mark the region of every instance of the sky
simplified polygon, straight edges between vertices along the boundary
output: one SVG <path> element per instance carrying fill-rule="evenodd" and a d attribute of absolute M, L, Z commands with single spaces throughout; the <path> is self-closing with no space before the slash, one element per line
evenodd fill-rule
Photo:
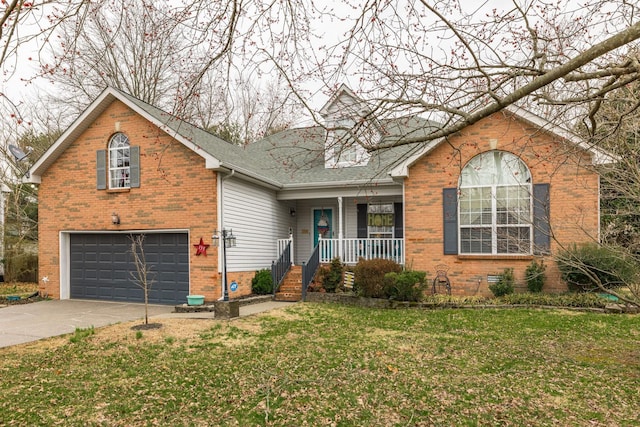
<path fill-rule="evenodd" d="M 38 73 L 38 49 L 41 45 L 42 40 L 34 40 L 29 44 L 20 47 L 19 55 L 4 63 L 2 71 L 3 78 L 0 84 L 0 91 L 15 104 L 19 104 L 24 100 L 32 99 L 44 91 L 51 91 L 54 87 L 45 79 L 36 79 L 33 83 L 27 80 Z M 331 44 L 341 41 L 349 27 L 347 22 L 334 19 L 327 19 L 323 21 L 314 21 L 310 24 L 323 34 L 322 40 L 315 41 L 316 43 Z M 486 0 L 482 2 L 461 0 L 463 4 L 469 11 L 477 10 L 481 15 L 493 9 L 503 10 L 513 8 L 513 0 Z M 321 108 L 327 100 L 328 96 L 327 92 L 319 85 L 314 86 L 314 82 L 308 82 L 305 87 L 311 95 L 310 106 L 315 109 Z M 329 7 L 335 9 L 338 14 L 354 17 L 357 13 L 357 9 L 350 9 L 345 2 L 334 2 L 326 0 L 317 2 L 318 7 Z M 39 27 L 38 22 L 45 14 L 44 10 L 38 15 L 34 15 L 32 22 L 21 27 L 21 35 L 27 35 L 29 31 L 34 31 Z M 355 89 L 359 79 L 343 74 L 342 81 L 333 83 L 337 86 L 341 83 L 346 83 Z M 569 0 L 567 10 L 580 6 L 578 0 Z M 447 41 L 439 40 L 439 47 L 446 48 Z M 4 105 L 4 111 L 11 111 L 11 105 Z M 524 4 L 525 0 L 514 0 L 519 4 Z"/>

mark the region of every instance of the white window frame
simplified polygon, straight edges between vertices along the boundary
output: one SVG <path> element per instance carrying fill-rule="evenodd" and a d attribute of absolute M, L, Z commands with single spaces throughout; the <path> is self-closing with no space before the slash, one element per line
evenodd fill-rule
<path fill-rule="evenodd" d="M 369 225 L 369 214 L 376 213 L 390 213 L 394 215 L 393 225 L 395 222 L 395 207 L 393 202 L 388 203 L 372 203 L 367 205 L 367 234 L 368 238 L 394 238 L 395 232 L 395 225 L 389 227 L 385 226 L 378 227 Z"/>
<path fill-rule="evenodd" d="M 109 189 L 126 189 L 130 188 L 130 142 L 126 135 L 122 133 L 116 133 L 110 139 L 108 147 L 108 166 L 109 170 L 108 174 L 109 178 Z"/>
<path fill-rule="evenodd" d="M 474 157 L 463 169 L 460 180 L 458 203 L 458 243 L 459 253 L 463 255 L 529 255 L 533 253 L 533 204 L 531 174 L 525 163 L 518 157 L 511 153 L 502 151 L 489 151 Z M 475 200 L 475 206 L 468 206 L 472 203 L 466 196 L 474 192 L 484 193 Z M 465 181 L 465 172 L 475 176 L 477 183 L 471 184 Z M 494 166 L 499 160 L 502 170 L 481 170 L 481 168 Z M 509 242 L 512 235 L 517 235 L 515 244 Z M 490 239 L 490 245 L 482 241 L 486 235 L 485 242 Z M 505 193 L 504 197 L 498 197 L 498 193 Z M 525 239 L 520 238 L 522 234 L 529 236 Z M 483 158 L 483 156 L 493 156 L 493 158 Z M 481 250 L 474 250 L 475 245 Z M 506 234 L 500 232 L 506 229 Z M 465 170 L 470 167 L 474 170 Z M 505 239 L 499 238 L 506 235 Z"/>

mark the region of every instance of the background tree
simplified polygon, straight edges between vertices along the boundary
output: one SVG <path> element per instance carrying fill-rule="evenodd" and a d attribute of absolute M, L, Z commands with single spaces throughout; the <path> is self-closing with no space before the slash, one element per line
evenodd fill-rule
<path fill-rule="evenodd" d="M 597 132 L 593 136 L 594 142 L 605 148 L 616 157 L 616 161 L 600 168 L 601 183 L 602 243 L 626 249 L 632 253 L 640 256 L 640 213 L 638 209 L 640 202 L 640 169 L 638 163 L 640 159 L 640 84 L 635 82 L 624 86 L 614 94 L 610 94 L 598 101 L 598 109 L 589 117 L 596 125 Z M 586 133 L 583 126 L 577 129 Z"/>
<path fill-rule="evenodd" d="M 112 86 L 197 125 L 239 144 L 251 142 L 273 125 L 283 126 L 287 120 L 281 118 L 294 107 L 289 96 L 273 83 L 252 84 L 225 54 L 233 40 L 218 40 L 215 35 L 232 29 L 239 10 L 234 2 L 216 7 L 203 8 L 201 4 L 184 4 L 176 8 L 171 2 L 151 1 L 147 0 L 142 2 L 106 1 L 91 4 L 81 22 L 71 18 L 59 27 L 59 40 L 50 52 L 51 61 L 44 64 L 42 70 L 53 85 L 52 97 L 59 109 L 67 111 L 70 118 L 75 118 L 107 86 Z M 212 66 L 211 55 L 219 61 Z M 228 17 L 228 28 L 224 27 Z"/>
<path fill-rule="evenodd" d="M 20 183 L 4 187 L 10 191 L 5 192 L 5 199 L 4 248 L 4 279 L 8 282 L 37 282 L 37 223 L 38 219 L 37 202 L 37 190 L 35 186 Z"/>
<path fill-rule="evenodd" d="M 135 2 L 103 2 L 90 3 L 82 20 L 72 19 L 65 21 L 58 29 L 58 42 L 53 45 L 51 54 L 55 61 L 52 65 L 46 63 L 43 70 L 54 85 L 58 102 L 68 108 L 73 116 L 77 116 L 106 86 L 113 86 L 147 103 L 166 109 L 171 109 L 172 94 L 177 93 L 181 70 L 190 55 L 189 43 L 182 32 L 178 18 L 164 2 L 147 1 Z"/>
<path fill-rule="evenodd" d="M 17 145 L 28 156 L 21 160 L 16 159 L 10 152 L 2 152 L 6 165 L 5 174 L 2 181 L 2 196 L 4 203 L 4 223 L 3 231 L 4 253 L 3 257 L 4 269 L 4 277 L 6 281 L 38 281 L 37 274 L 38 221 L 37 186 L 23 182 L 22 178 L 35 158 L 44 152 L 59 134 L 35 134 L 32 130 L 20 136 Z"/>
<path fill-rule="evenodd" d="M 516 0 L 492 3 L 405 1 L 396 2 L 356 1 L 340 6 L 323 6 L 308 0 L 291 0 L 208 2 L 185 0 L 179 3 L 157 0 L 133 4 L 120 0 L 33 3 L 19 0 L 7 3 L 0 38 L 5 48 L 0 59 L 4 66 L 29 41 L 36 41 L 41 53 L 52 44 L 56 53 L 42 61 L 42 75 L 83 74 L 76 68 L 66 67 L 84 55 L 99 58 L 100 51 L 90 48 L 109 47 L 103 57 L 119 51 L 121 68 L 104 68 L 113 78 L 142 63 L 150 66 L 145 69 L 138 68 L 131 82 L 147 81 L 148 89 L 130 86 L 138 94 L 151 95 L 165 84 L 148 79 L 173 69 L 178 84 L 169 85 L 173 112 L 178 114 L 204 93 L 202 83 L 210 71 L 232 83 L 237 69 L 258 79 L 279 72 L 304 104 L 309 100 L 306 94 L 329 90 L 346 81 L 365 98 L 374 100 L 374 113 L 381 116 L 412 112 L 439 119 L 445 126 L 418 141 L 445 136 L 510 104 L 521 102 L 550 111 L 565 123 L 576 120 L 577 111 L 583 116 L 594 106 L 589 103 L 638 78 L 635 57 L 622 55 L 616 50 L 640 38 L 637 5 L 633 2 L 594 0 L 579 4 L 567 0 L 551 3 L 541 0 Z M 168 63 L 157 57 L 157 50 L 187 54 L 178 61 Z M 126 37 L 123 33 L 131 30 L 133 20 L 148 30 Z M 120 48 L 125 41 L 137 43 L 136 49 Z M 89 35 L 95 36 L 96 43 L 88 44 Z M 106 25 L 97 25 L 104 18 L 110 18 Z M 155 20 L 159 31 L 148 27 Z M 90 32 L 98 27 L 104 34 Z M 57 33 L 64 23 L 64 34 Z"/>

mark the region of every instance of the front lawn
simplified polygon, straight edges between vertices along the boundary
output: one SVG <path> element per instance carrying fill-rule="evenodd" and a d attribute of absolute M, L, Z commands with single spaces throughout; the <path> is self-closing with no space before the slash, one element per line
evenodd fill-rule
<path fill-rule="evenodd" d="M 640 316 L 599 314 L 553 310 L 510 309 L 383 310 L 308 303 L 232 321 L 164 319 L 160 330 L 133 331 L 127 323 L 0 350 L 0 420 L 7 425 L 215 425 L 334 426 L 581 425 L 587 426 L 640 425 Z"/>

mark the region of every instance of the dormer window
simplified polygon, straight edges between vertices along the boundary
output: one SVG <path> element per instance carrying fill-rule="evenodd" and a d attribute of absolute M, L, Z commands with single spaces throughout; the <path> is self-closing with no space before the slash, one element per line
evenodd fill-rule
<path fill-rule="evenodd" d="M 334 155 L 336 164 L 355 165 L 357 161 L 357 150 L 355 144 L 350 144 L 348 145 L 334 148 Z"/>
<path fill-rule="evenodd" d="M 369 150 L 379 144 L 382 135 L 380 126 L 367 104 L 356 96 L 353 92 L 343 84 L 329 102 L 321 109 L 320 113 L 325 120 L 327 129 L 327 135 L 325 145 L 325 168 L 337 168 L 363 166 L 367 164 L 371 155 Z"/>
<path fill-rule="evenodd" d="M 355 137 L 353 132 L 362 126 L 357 126 L 353 119 L 349 117 L 341 117 L 333 122 L 333 124 L 328 131 L 325 149 L 325 167 L 330 168 L 338 168 L 367 165 L 370 155 L 360 142 L 357 135 Z"/>

